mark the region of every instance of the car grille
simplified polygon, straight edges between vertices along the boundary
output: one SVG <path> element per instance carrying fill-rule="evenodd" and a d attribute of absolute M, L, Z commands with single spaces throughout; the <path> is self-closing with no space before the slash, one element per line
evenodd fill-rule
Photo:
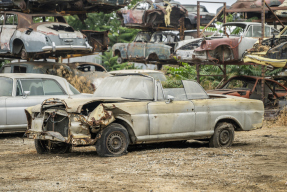
<path fill-rule="evenodd" d="M 64 137 L 68 137 L 69 122 L 69 118 L 65 116 L 57 115 L 54 118 L 50 117 L 44 129 L 46 129 L 43 131 L 51 131 L 58 132 Z"/>

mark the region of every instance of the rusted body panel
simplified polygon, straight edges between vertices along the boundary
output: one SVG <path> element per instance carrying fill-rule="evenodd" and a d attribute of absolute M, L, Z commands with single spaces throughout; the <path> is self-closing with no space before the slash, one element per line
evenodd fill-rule
<path fill-rule="evenodd" d="M 261 36 L 260 32 L 261 28 L 261 23 L 256 23 L 241 22 L 237 23 L 226 24 L 228 25 L 237 28 L 231 29 L 236 31 L 239 28 L 241 28 L 241 35 L 237 34 L 233 34 L 233 30 L 230 34 L 224 33 L 228 37 L 223 39 L 217 38 L 213 35 L 210 40 L 202 41 L 201 46 L 194 50 L 192 60 L 197 61 L 212 61 L 218 63 L 223 63 L 229 61 L 235 62 L 241 60 L 243 54 L 246 50 L 251 48 L 257 42 L 259 37 Z M 272 30 L 274 34 L 279 31 L 269 26 L 265 25 L 266 37 L 272 36 Z"/>
<path fill-rule="evenodd" d="M 260 8 L 262 5 L 262 1 L 260 0 L 238 0 L 238 1 L 233 4 L 232 4 L 230 9 L 244 9 L 244 8 L 248 9 L 253 8 Z M 283 0 L 265 0 L 266 3 L 271 7 L 275 7 L 280 5 L 285 1 Z"/>
<path fill-rule="evenodd" d="M 42 12 L 48 10 L 55 10 L 59 12 L 63 11 L 68 13 L 73 12 L 81 13 L 100 12 L 110 13 L 120 8 L 122 8 L 130 3 L 130 0 L 8 0 L 5 2 L 0 2 L 0 8 L 5 9 L 19 9 L 25 12 Z"/>
<path fill-rule="evenodd" d="M 261 42 L 256 43 L 252 48 L 247 50 L 244 55 L 244 59 L 243 57 L 244 62 L 254 63 L 262 65 L 265 65 L 277 68 L 282 67 L 286 67 L 287 51 L 287 46 L 286 42 L 287 38 L 287 27 L 286 27 L 278 34 L 280 35 L 275 36 L 272 38 L 266 39 Z"/>
<path fill-rule="evenodd" d="M 178 3 L 174 3 L 172 4 L 168 2 L 154 3 L 148 0 L 137 3 L 132 9 L 126 10 L 128 9 L 122 9 L 117 11 L 117 15 L 120 19 L 122 21 L 122 25 L 127 27 L 142 28 L 156 28 L 158 27 L 177 28 L 180 26 L 181 20 L 187 17 L 187 10 Z"/>
<path fill-rule="evenodd" d="M 200 86 L 196 82 L 184 81 L 186 88 L 163 89 L 159 81 L 155 81 L 153 78 L 138 74 L 110 77 L 106 79 L 95 93 L 93 98 L 89 99 L 50 99 L 45 101 L 40 105 L 26 109 L 28 128 L 26 132 L 28 138 L 68 143 L 74 146 L 93 145 L 102 137 L 102 133 L 114 123 L 120 124 L 127 130 L 131 144 L 148 143 L 178 140 L 210 138 L 214 134 L 214 130 L 218 122 L 226 121 L 234 123 L 235 130 L 240 131 L 245 131 L 262 127 L 263 107 L 262 101 L 252 100 L 236 97 L 227 96 L 217 97 L 218 96 L 209 97 Z M 99 95 L 110 95 L 110 93 L 128 95 L 135 98 L 111 97 L 96 97 Z M 164 93 L 175 94 L 176 100 L 167 101 L 165 95 L 160 94 L 161 90 Z M 110 84 L 113 88 L 118 87 L 119 90 L 111 90 L 111 87 L 105 87 Z M 130 90 L 130 86 L 135 87 L 133 91 Z M 125 90 L 121 90 L 122 86 L 126 86 Z M 189 92 L 194 89 L 198 93 Z M 186 95 L 182 98 L 181 92 Z M 117 85 L 113 84 L 117 81 Z"/>

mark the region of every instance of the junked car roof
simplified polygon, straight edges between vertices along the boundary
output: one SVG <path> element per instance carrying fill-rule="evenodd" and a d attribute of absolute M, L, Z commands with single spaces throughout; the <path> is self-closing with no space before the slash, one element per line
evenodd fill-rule
<path fill-rule="evenodd" d="M 162 73 L 164 72 L 153 70 L 137 69 L 127 69 L 129 70 L 124 70 L 110 71 L 109 73 L 113 74 L 124 73 Z"/>

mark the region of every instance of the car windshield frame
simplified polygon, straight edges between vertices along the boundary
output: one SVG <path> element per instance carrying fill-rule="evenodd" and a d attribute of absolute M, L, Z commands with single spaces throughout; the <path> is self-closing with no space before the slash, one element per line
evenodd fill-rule
<path fill-rule="evenodd" d="M 112 98 L 119 97 L 124 99 L 137 100 L 143 100 L 154 101 L 156 97 L 155 94 L 155 81 L 152 77 L 141 74 L 127 74 L 123 75 L 119 74 L 114 76 L 108 77 L 103 80 L 95 92 L 94 91 L 93 97 L 108 98 Z M 142 82 L 141 86 L 142 85 L 147 87 L 142 87 L 139 90 L 138 86 L 140 86 L 141 81 Z M 127 90 L 137 91 L 137 93 L 132 93 Z M 151 85 L 153 85 L 151 89 L 147 88 Z M 143 78 L 146 78 L 146 82 L 142 81 L 145 79 Z M 125 89 L 123 92 L 123 88 L 127 88 L 129 89 Z M 148 80 L 150 80 L 153 82 L 148 82 Z M 129 83 L 126 85 L 124 84 Z M 120 95 L 115 95 L 118 94 Z"/>
<path fill-rule="evenodd" d="M 215 37 L 217 37 L 216 34 L 220 34 L 220 36 L 223 36 L 227 35 L 223 33 L 224 26 L 225 27 L 236 27 L 234 28 L 241 27 L 243 29 L 243 33 L 241 34 L 227 34 L 230 36 L 244 36 L 247 30 L 245 29 L 250 26 L 252 25 L 242 24 L 236 24 L 234 23 L 230 24 L 226 23 L 228 24 L 224 24 L 219 28 L 218 28 L 216 32 L 215 32 L 210 36 Z M 244 28 L 241 26 L 245 25 L 245 27 Z M 221 31 L 223 32 L 220 32 Z"/>

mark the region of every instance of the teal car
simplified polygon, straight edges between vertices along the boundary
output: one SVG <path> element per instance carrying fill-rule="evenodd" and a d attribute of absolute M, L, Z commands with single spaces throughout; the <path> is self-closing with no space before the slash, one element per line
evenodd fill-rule
<path fill-rule="evenodd" d="M 176 61 L 173 54 L 174 52 L 174 47 L 176 43 L 180 40 L 177 34 L 170 32 L 156 32 L 152 34 L 149 32 L 139 32 L 132 43 L 116 43 L 112 48 L 113 56 L 118 56 L 117 62 L 120 64 L 127 61 L 131 62 L 152 63 L 175 63 Z"/>

